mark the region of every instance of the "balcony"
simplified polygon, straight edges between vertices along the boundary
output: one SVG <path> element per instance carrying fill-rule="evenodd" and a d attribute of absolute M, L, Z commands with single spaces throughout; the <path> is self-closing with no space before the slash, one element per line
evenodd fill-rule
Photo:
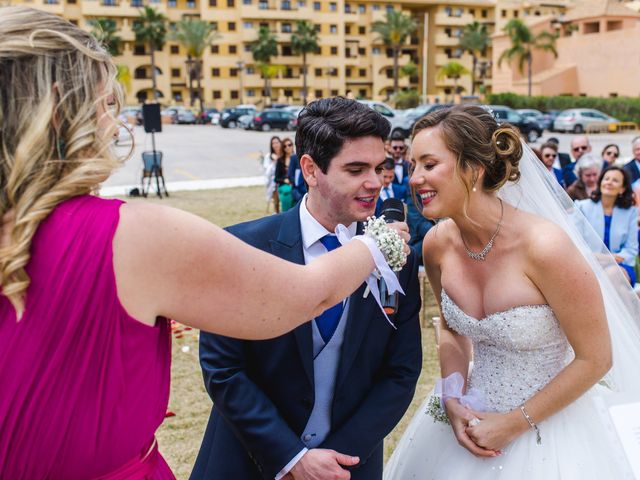
<path fill-rule="evenodd" d="M 435 25 L 458 26 L 464 26 L 468 24 L 473 22 L 475 19 L 473 15 L 464 13 L 458 16 L 454 15 L 449 16 L 443 13 L 439 13 L 435 15 Z"/>
<path fill-rule="evenodd" d="M 240 13 L 243 20 L 247 20 L 251 19 L 258 20 L 302 20 L 309 17 L 309 7 L 299 8 L 293 6 L 289 9 L 278 8 L 275 4 L 270 4 L 260 3 L 256 5 L 240 5 Z"/>
<path fill-rule="evenodd" d="M 94 17 L 138 17 L 140 8 L 141 7 L 135 6 L 139 3 L 134 0 L 84 0 L 79 2 L 82 15 Z M 166 4 L 154 3 L 152 6 L 162 13 L 166 14 Z"/>
<path fill-rule="evenodd" d="M 54 14 L 61 15 L 64 13 L 64 7 L 62 4 L 62 0 L 42 0 L 42 2 L 38 9 Z"/>
<path fill-rule="evenodd" d="M 460 40 L 457 36 L 449 36 L 444 33 L 439 33 L 435 35 L 435 45 L 440 46 L 455 46 L 455 47 L 459 46 Z"/>

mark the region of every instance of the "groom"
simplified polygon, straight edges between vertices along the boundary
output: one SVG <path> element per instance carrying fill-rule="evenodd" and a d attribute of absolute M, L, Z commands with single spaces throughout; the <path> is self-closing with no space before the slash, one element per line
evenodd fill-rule
<path fill-rule="evenodd" d="M 206 386 L 214 405 L 191 479 L 226 480 L 276 479 L 317 480 L 328 478 L 381 479 L 383 463 L 383 440 L 402 417 L 412 398 L 421 367 L 421 336 L 418 318 L 420 303 L 415 255 L 411 254 L 399 277 L 406 296 L 400 296 L 398 312 L 390 317 L 398 329 L 389 326 L 371 294 L 363 299 L 364 283 L 355 293 L 310 322 L 276 339 L 264 341 L 243 341 L 202 332 L 200 339 L 200 359 Z M 308 193 L 295 208 L 285 213 L 230 227 L 230 232 L 253 246 L 295 263 L 304 264 L 336 247 L 335 236 L 330 235 L 338 224 L 343 224 L 354 234 L 362 228 L 358 223 L 373 214 L 381 185 L 379 176 L 384 158 L 384 142 L 390 125 L 380 114 L 355 101 L 342 98 L 329 98 L 310 103 L 300 114 L 296 138 L 302 173 L 308 186 Z"/>

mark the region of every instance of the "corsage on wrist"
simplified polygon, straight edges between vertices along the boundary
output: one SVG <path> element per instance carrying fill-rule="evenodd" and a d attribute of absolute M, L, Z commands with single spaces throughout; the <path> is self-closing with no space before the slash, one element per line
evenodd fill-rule
<path fill-rule="evenodd" d="M 434 388 L 434 392 L 428 402 L 426 413 L 433 417 L 434 421 L 440 421 L 449 424 L 450 422 L 444 407 L 445 401 L 449 398 L 455 398 L 459 400 L 460 404 L 467 408 L 477 411 L 485 411 L 486 409 L 483 394 L 478 390 L 473 388 L 469 388 L 466 394 L 463 394 L 464 382 L 462 374 L 458 372 L 454 372 L 445 378 L 437 380 Z"/>

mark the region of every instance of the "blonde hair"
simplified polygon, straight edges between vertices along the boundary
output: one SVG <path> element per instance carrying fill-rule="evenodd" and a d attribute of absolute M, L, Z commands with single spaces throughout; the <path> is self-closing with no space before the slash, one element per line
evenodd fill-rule
<path fill-rule="evenodd" d="M 113 95 L 117 111 L 121 104 L 122 92 L 115 80 L 116 68 L 109 55 L 90 34 L 54 15 L 26 7 L 1 7 L 0 12 L 0 141 L 0 216 L 3 222 L 5 241 L 0 249 L 0 287 L 15 308 L 19 320 L 24 311 L 27 291 L 30 281 L 25 269 L 30 259 L 30 249 L 33 237 L 39 225 L 57 205 L 69 198 L 90 193 L 122 163 L 114 153 L 109 128 L 98 127 L 98 122 L 108 121 L 116 126 L 116 119 L 107 107 L 107 98 Z M 99 118 L 98 106 L 102 108 L 107 118 Z"/>

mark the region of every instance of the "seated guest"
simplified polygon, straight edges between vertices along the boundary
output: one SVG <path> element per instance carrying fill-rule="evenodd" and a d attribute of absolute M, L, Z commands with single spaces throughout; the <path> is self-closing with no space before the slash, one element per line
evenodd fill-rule
<path fill-rule="evenodd" d="M 573 200 L 582 200 L 590 198 L 592 193 L 595 191 L 598 185 L 598 178 L 602 169 L 602 160 L 598 158 L 595 154 L 589 153 L 581 157 L 575 164 L 575 173 L 578 179 L 567 188 L 567 192 Z"/>
<path fill-rule="evenodd" d="M 557 168 L 564 169 L 564 167 L 572 163 L 571 157 L 568 153 L 560 152 L 559 149 L 559 139 L 556 137 L 551 137 L 547 139 L 546 143 L 552 143 L 556 145 L 557 157 L 555 164 L 554 162 L 554 167 Z"/>
<path fill-rule="evenodd" d="M 618 159 L 620 155 L 620 151 L 619 147 L 615 144 L 608 144 L 603 148 L 602 153 L 602 158 L 603 162 L 602 167 L 603 170 L 609 166 L 615 164 Z"/>
<path fill-rule="evenodd" d="M 406 203 L 407 190 L 405 186 L 393 183 L 395 173 L 394 170 L 394 162 L 390 159 L 386 159 L 382 166 L 382 171 L 381 175 L 382 183 L 382 187 L 376 205 L 375 216 L 379 216 L 381 208 L 383 202 L 389 198 L 398 198 L 404 203 Z"/>
<path fill-rule="evenodd" d="M 616 166 L 611 166 L 600 174 L 597 188 L 592 194 L 590 199 L 580 200 L 576 202 L 577 207 L 584 215 L 609 250 L 631 284 L 635 284 L 635 276 L 634 267 L 638 250 L 637 220 L 638 216 L 637 209 L 633 206 L 634 202 L 629 175 L 624 169 Z"/>
<path fill-rule="evenodd" d="M 555 161 L 556 163 L 558 147 L 555 143 L 547 142 L 541 146 L 540 151 L 539 157 L 549 172 L 553 173 L 556 179 L 560 185 L 564 186 L 562 170 L 553 166 Z"/>

